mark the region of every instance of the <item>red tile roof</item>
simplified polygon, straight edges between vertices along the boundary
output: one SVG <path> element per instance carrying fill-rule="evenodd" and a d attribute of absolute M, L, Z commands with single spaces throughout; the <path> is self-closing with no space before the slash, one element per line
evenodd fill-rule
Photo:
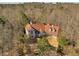
<path fill-rule="evenodd" d="M 30 25 L 35 29 L 41 32 L 44 32 L 45 30 L 45 25 L 41 23 L 42 24 L 39 23 L 34 24 Z"/>
<path fill-rule="evenodd" d="M 36 23 L 34 24 L 28 24 L 24 27 L 27 28 L 29 30 L 31 30 L 33 28 L 41 32 L 45 32 L 50 35 L 54 35 L 57 36 L 58 34 L 59 27 L 57 26 L 46 24 L 40 23 Z"/>

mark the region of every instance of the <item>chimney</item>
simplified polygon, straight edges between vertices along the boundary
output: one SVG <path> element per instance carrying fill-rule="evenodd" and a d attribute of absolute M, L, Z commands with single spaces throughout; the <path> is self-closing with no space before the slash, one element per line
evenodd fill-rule
<path fill-rule="evenodd" d="M 30 24 L 32 24 L 32 20 L 30 18 L 29 23 Z"/>
<path fill-rule="evenodd" d="M 31 20 L 30 23 L 31 24 L 32 24 Z"/>

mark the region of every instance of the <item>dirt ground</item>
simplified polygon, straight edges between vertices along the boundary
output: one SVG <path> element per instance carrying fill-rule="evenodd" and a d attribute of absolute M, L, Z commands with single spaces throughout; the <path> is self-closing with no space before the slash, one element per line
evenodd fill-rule
<path fill-rule="evenodd" d="M 28 43 L 24 44 L 22 43 L 18 40 L 23 33 L 23 26 L 21 20 L 22 22 L 22 18 L 21 14 L 22 12 L 24 13 L 30 18 L 35 21 L 44 23 L 48 23 L 56 25 L 59 25 L 60 27 L 59 37 L 63 37 L 61 36 L 65 37 L 70 40 L 75 42 L 76 43 L 72 46 L 63 46 L 65 47 L 63 51 L 65 55 L 72 55 L 70 56 L 75 55 L 73 56 L 78 55 L 79 55 L 79 4 L 69 3 L 71 4 L 65 3 L 59 3 L 55 4 L 49 3 L 27 3 L 23 4 L 6 4 L 8 5 L 4 4 L 2 4 L 4 5 L 0 4 L 0 17 L 4 16 L 8 21 L 9 23 L 6 22 L 5 26 L 2 26 L 0 23 L 0 55 L 13 55 L 11 56 L 15 55 L 15 56 L 20 54 L 20 53 L 21 51 L 25 54 L 21 54 L 22 55 L 35 55 L 31 53 L 33 52 L 28 52 L 28 54 L 23 52 L 22 50 L 23 46 L 26 52 L 26 50 L 32 51 L 28 48 L 26 48 L 27 44 Z M 51 52 L 50 50 L 50 53 L 46 52 L 47 54 L 44 55 L 61 55 L 56 53 L 58 52 L 53 51 Z M 5 34 L 5 32 L 8 32 L 8 34 Z M 3 41 L 4 43 L 4 44 L 2 43 Z M 18 50 L 19 48 L 20 50 L 20 51 Z M 7 36 L 8 38 L 5 37 Z M 7 46 L 8 45 L 10 46 Z"/>

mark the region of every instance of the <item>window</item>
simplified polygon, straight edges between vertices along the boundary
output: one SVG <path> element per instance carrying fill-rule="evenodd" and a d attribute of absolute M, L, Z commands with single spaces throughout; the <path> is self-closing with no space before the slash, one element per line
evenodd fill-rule
<path fill-rule="evenodd" d="M 56 29 L 54 28 L 50 28 L 49 31 L 56 32 Z"/>

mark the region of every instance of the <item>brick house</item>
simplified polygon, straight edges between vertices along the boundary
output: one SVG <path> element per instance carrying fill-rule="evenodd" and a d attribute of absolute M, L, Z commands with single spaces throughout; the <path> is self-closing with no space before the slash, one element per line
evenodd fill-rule
<path fill-rule="evenodd" d="M 45 24 L 45 23 L 33 23 L 31 22 L 25 25 L 25 31 L 26 31 L 26 35 L 30 36 L 33 39 L 37 38 L 38 37 L 44 36 L 47 35 L 47 36 L 54 36 L 54 37 L 57 37 L 58 34 L 58 31 L 59 31 L 59 26 L 55 26 L 51 24 Z M 53 39 L 53 41 L 50 40 L 48 40 L 50 44 L 55 46 L 58 47 L 58 43 L 57 40 L 55 40 Z M 54 42 L 54 41 L 57 42 L 56 44 L 55 43 L 53 44 L 53 43 L 50 42 Z M 57 46 L 56 46 L 57 43 Z M 52 39 L 52 38 L 51 38 Z M 54 44 L 55 44 L 55 45 Z"/>

